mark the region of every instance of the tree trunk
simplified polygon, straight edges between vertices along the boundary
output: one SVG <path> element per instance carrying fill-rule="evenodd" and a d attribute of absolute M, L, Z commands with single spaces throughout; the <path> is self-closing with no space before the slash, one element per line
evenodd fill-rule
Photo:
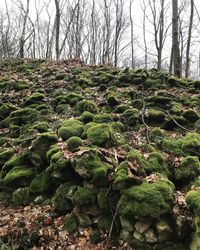
<path fill-rule="evenodd" d="M 194 0 L 189 1 L 191 2 L 191 7 L 190 20 L 188 34 L 187 46 L 186 53 L 186 62 L 185 77 L 187 78 L 189 77 L 190 65 L 190 50 L 191 42 L 192 28 L 193 24 L 194 8 Z"/>
<path fill-rule="evenodd" d="M 55 43 L 56 56 L 56 60 L 59 60 L 60 54 L 59 44 L 60 34 L 60 11 L 59 0 L 55 0 L 56 12 L 56 33 L 55 37 L 56 45 Z"/>
<path fill-rule="evenodd" d="M 180 58 L 179 43 L 178 32 L 179 34 L 178 22 L 179 24 L 178 7 L 178 0 L 172 0 L 172 37 L 173 55 L 173 63 L 174 75 L 180 78 L 181 76 L 181 63 Z"/>

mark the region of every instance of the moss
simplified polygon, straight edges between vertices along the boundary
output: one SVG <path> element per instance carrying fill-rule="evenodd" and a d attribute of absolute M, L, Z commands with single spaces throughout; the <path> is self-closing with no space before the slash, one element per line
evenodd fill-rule
<path fill-rule="evenodd" d="M 44 98 L 45 98 L 44 94 L 37 92 L 33 93 L 30 97 L 26 98 L 26 99 L 24 103 L 25 107 L 26 106 L 33 104 L 41 104 L 39 103 L 44 102 Z"/>
<path fill-rule="evenodd" d="M 90 113 L 92 112 L 85 111 L 81 114 L 80 119 L 84 124 L 91 122 L 93 119 L 94 114 Z"/>
<path fill-rule="evenodd" d="M 29 187 L 25 187 L 23 188 L 19 188 L 13 192 L 12 199 L 12 203 L 15 205 L 26 205 L 30 203 L 32 197 L 31 196 Z"/>
<path fill-rule="evenodd" d="M 79 148 L 83 143 L 81 138 L 76 136 L 72 136 L 74 137 L 70 137 L 67 142 L 67 148 L 68 150 L 73 152 L 78 150 Z"/>
<path fill-rule="evenodd" d="M 196 133 L 187 133 L 185 137 L 183 138 L 181 142 L 182 145 L 182 149 L 185 153 L 189 153 L 190 155 L 199 156 L 200 148 L 200 134 Z"/>
<path fill-rule="evenodd" d="M 94 203 L 96 199 L 95 195 L 94 190 L 90 189 L 92 188 L 84 187 L 79 187 L 75 193 L 74 193 L 73 197 L 73 201 L 75 205 L 86 205 L 90 203 Z"/>
<path fill-rule="evenodd" d="M 182 114 L 181 113 L 181 111 L 183 107 L 181 103 L 173 102 L 172 102 L 170 106 L 170 113 L 178 115 Z"/>
<path fill-rule="evenodd" d="M 166 160 L 162 154 L 158 152 L 152 152 L 149 156 L 148 160 L 148 164 L 145 168 L 146 173 L 149 174 L 154 173 L 152 172 L 157 172 L 163 174 L 167 176 L 169 175 L 169 170 L 168 165 Z"/>
<path fill-rule="evenodd" d="M 164 122 L 165 120 L 165 113 L 159 110 L 153 109 L 149 109 L 148 111 L 148 115 L 147 119 L 148 123 L 153 124 L 159 124 Z"/>
<path fill-rule="evenodd" d="M 41 133 L 47 132 L 49 128 L 49 124 L 46 122 L 40 122 L 36 124 L 33 126 L 33 129 L 36 129 Z"/>
<path fill-rule="evenodd" d="M 59 149 L 57 145 L 53 145 L 49 147 L 51 148 L 47 151 L 46 156 L 47 161 L 50 162 L 51 157 L 56 153 L 59 152 L 60 149 Z"/>
<path fill-rule="evenodd" d="M 157 94 L 158 95 L 151 96 L 146 98 L 146 99 L 148 106 L 151 106 L 163 108 L 168 108 L 168 107 L 170 104 L 172 100 L 172 98 L 170 97 L 165 96 Z"/>
<path fill-rule="evenodd" d="M 7 173 L 3 180 L 3 184 L 6 186 L 17 188 L 15 187 L 25 187 L 29 185 L 31 181 L 35 176 L 35 172 L 34 169 L 26 166 L 16 166 Z"/>
<path fill-rule="evenodd" d="M 13 148 L 5 148 L 1 150 L 0 148 L 0 170 L 1 168 L 5 163 L 7 161 L 11 158 L 14 153 L 15 152 Z"/>
<path fill-rule="evenodd" d="M 51 76 L 53 74 L 53 70 L 49 68 L 46 68 L 42 70 L 43 79 L 44 78 Z"/>
<path fill-rule="evenodd" d="M 116 190 L 121 190 L 129 185 L 129 184 L 131 178 L 129 178 L 128 173 L 128 162 L 124 161 L 126 162 L 119 163 L 121 164 L 117 167 L 113 177 L 113 189 Z"/>
<path fill-rule="evenodd" d="M 13 110 L 14 112 L 17 108 L 15 106 L 6 104 L 2 104 L 0 107 L 0 119 L 2 120 L 8 117 Z"/>
<path fill-rule="evenodd" d="M 70 182 L 66 182 L 58 187 L 55 194 L 52 199 L 52 205 L 55 210 L 61 212 L 68 212 L 72 210 L 73 208 L 73 206 L 72 201 L 71 201 L 75 191 L 76 191 L 76 186 L 74 185 Z"/>
<path fill-rule="evenodd" d="M 113 108 L 114 107 L 118 105 L 119 103 L 119 101 L 115 93 L 114 92 L 110 92 L 110 94 L 109 92 L 106 98 L 108 105 Z"/>
<path fill-rule="evenodd" d="M 1 137 L 0 140 L 0 147 L 4 145 L 9 139 L 6 137 Z"/>
<path fill-rule="evenodd" d="M 117 142 L 117 138 L 115 134 L 115 133 L 110 125 L 106 124 L 97 124 L 99 125 L 95 125 L 89 128 L 86 133 L 87 133 L 87 138 L 95 145 L 109 147 L 115 145 Z"/>
<path fill-rule="evenodd" d="M 128 125 L 133 126 L 134 126 L 138 123 L 139 117 L 139 113 L 138 109 L 134 109 L 136 108 L 132 109 L 127 109 L 127 110 L 123 112 L 123 116 L 126 121 Z"/>
<path fill-rule="evenodd" d="M 67 168 L 69 164 L 69 161 L 63 157 L 63 153 L 60 151 L 56 152 L 58 153 L 53 154 L 50 160 L 50 165 L 47 169 L 47 171 L 52 173 L 52 171 L 61 171 L 63 169 Z M 64 173 L 63 176 L 64 178 Z"/>
<path fill-rule="evenodd" d="M 179 115 L 171 115 L 168 119 L 163 126 L 163 127 L 165 130 L 169 130 L 180 129 L 180 128 L 177 124 L 177 123 L 182 126 L 187 126 L 188 124 L 188 123 L 185 119 L 185 118 Z"/>
<path fill-rule="evenodd" d="M 159 143 L 163 141 L 161 140 L 163 140 L 165 136 L 165 132 L 164 130 L 159 128 L 160 127 L 156 127 L 150 130 L 149 137 L 150 141 L 154 141 L 152 142 Z"/>
<path fill-rule="evenodd" d="M 121 104 L 117 106 L 116 106 L 114 110 L 113 109 L 113 113 L 122 113 L 128 109 L 130 109 L 130 106 L 125 104 Z"/>
<path fill-rule="evenodd" d="M 98 123 L 107 123 L 112 122 L 112 116 L 109 114 L 106 113 L 102 114 L 98 114 L 94 115 L 93 120 L 93 122 Z"/>
<path fill-rule="evenodd" d="M 92 244 L 96 244 L 100 242 L 101 240 L 101 238 L 100 231 L 96 229 L 97 230 L 92 230 L 92 233 L 91 231 L 89 238 L 90 236 L 90 241 Z"/>
<path fill-rule="evenodd" d="M 90 215 L 86 215 L 88 214 L 78 212 L 77 214 L 76 212 L 76 216 L 80 226 L 85 227 L 92 225 L 92 221 L 90 217 L 88 216 Z"/>
<path fill-rule="evenodd" d="M 55 77 L 55 80 L 64 80 L 65 76 L 65 75 L 61 73 L 57 73 Z"/>
<path fill-rule="evenodd" d="M 186 195 L 186 202 L 194 211 L 197 216 L 200 216 L 200 191 L 196 190 L 193 190 L 189 191 Z"/>
<path fill-rule="evenodd" d="M 98 205 L 101 210 L 108 210 L 109 206 L 108 200 L 107 195 L 108 197 L 108 189 L 104 188 L 100 188 L 100 189 L 97 195 L 97 199 Z"/>
<path fill-rule="evenodd" d="M 123 123 L 119 122 L 113 122 L 112 121 L 111 126 L 114 131 L 120 132 L 118 133 L 125 132 L 125 127 Z"/>
<path fill-rule="evenodd" d="M 9 120 L 10 118 L 10 124 L 16 125 L 18 126 L 22 126 L 20 125 L 31 123 L 38 119 L 39 113 L 37 110 L 29 108 L 23 108 L 25 109 L 20 109 L 12 112 L 10 115 Z"/>
<path fill-rule="evenodd" d="M 77 80 L 77 84 L 81 86 L 90 86 L 92 83 L 90 80 L 84 77 L 81 77 Z"/>
<path fill-rule="evenodd" d="M 94 101 L 90 100 L 83 100 L 79 102 L 78 102 L 77 106 L 77 110 L 80 114 L 84 112 L 85 111 L 87 111 L 91 113 L 97 113 L 98 111 L 98 107 Z"/>
<path fill-rule="evenodd" d="M 78 222 L 76 216 L 73 214 L 69 214 L 71 215 L 68 215 L 64 223 L 63 229 L 65 230 L 70 234 L 75 233 L 78 229 Z"/>
<path fill-rule="evenodd" d="M 174 138 L 164 138 L 164 139 L 161 146 L 162 146 L 163 151 L 167 152 L 168 153 L 172 153 L 176 155 L 180 155 L 182 153 L 181 144 L 181 140 Z"/>
<path fill-rule="evenodd" d="M 22 80 L 18 81 L 17 81 L 15 85 L 15 90 L 17 91 L 21 91 L 29 88 L 29 86 L 27 82 Z"/>
<path fill-rule="evenodd" d="M 103 186 L 107 186 L 108 182 L 108 180 L 107 176 L 109 171 L 112 167 L 112 166 L 106 163 L 102 162 L 101 163 L 101 164 L 95 166 L 95 167 L 92 172 L 93 174 L 93 182 L 97 185 Z"/>
<path fill-rule="evenodd" d="M 52 192 L 54 187 L 53 187 L 51 178 L 49 173 L 47 173 L 44 169 L 42 172 L 33 179 L 30 185 L 30 192 L 36 194 L 45 194 L 50 193 Z"/>
<path fill-rule="evenodd" d="M 108 215 L 102 215 L 99 217 L 98 224 L 98 228 L 103 231 L 105 232 L 109 232 L 110 230 L 111 225 L 112 221 L 112 217 Z"/>
<path fill-rule="evenodd" d="M 138 150 L 131 150 L 127 155 L 127 160 L 133 162 L 136 166 L 138 173 L 145 175 L 143 174 L 145 174 L 144 169 L 148 166 L 148 162 L 147 161 L 143 156 Z"/>
<path fill-rule="evenodd" d="M 49 149 L 51 145 L 56 143 L 58 140 L 57 136 L 54 134 L 46 132 L 47 133 L 41 133 L 32 143 L 32 145 L 31 150 L 39 155 L 44 158 L 46 157 L 46 153 Z"/>
<path fill-rule="evenodd" d="M 56 107 L 56 112 L 59 114 L 69 114 L 70 108 L 69 104 L 61 104 Z"/>
<path fill-rule="evenodd" d="M 74 119 L 68 119 L 70 120 L 65 120 L 63 123 L 62 127 L 58 130 L 58 136 L 62 138 L 64 140 L 66 140 L 73 136 L 80 136 L 82 134 L 83 130 L 83 123 L 81 121 Z"/>
<path fill-rule="evenodd" d="M 161 215 L 169 213 L 171 208 L 173 197 L 173 184 L 165 181 L 158 181 L 154 183 L 144 183 L 139 186 L 135 186 L 130 188 L 123 193 L 119 201 L 119 213 L 123 216 L 127 216 L 144 217 L 146 216 L 154 218 L 159 218 Z"/>
<path fill-rule="evenodd" d="M 193 123 L 197 121 L 200 117 L 198 113 L 195 111 L 191 109 L 189 110 L 188 110 L 183 113 L 183 117 L 189 121 Z"/>
<path fill-rule="evenodd" d="M 200 163 L 198 157 L 194 156 L 188 156 L 183 159 L 180 164 L 176 169 L 175 167 L 175 178 L 178 180 L 184 180 L 184 185 L 186 180 L 191 180 L 199 175 L 200 171 Z"/>

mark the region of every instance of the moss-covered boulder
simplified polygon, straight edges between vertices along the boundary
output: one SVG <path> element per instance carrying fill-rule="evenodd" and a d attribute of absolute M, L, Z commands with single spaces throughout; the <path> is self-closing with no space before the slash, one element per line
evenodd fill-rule
<path fill-rule="evenodd" d="M 117 144 L 117 138 L 116 134 L 110 125 L 101 123 L 103 124 L 99 124 L 92 126 L 89 128 L 88 129 L 86 133 L 87 133 L 87 137 L 94 145 L 101 146 L 109 147 L 114 145 Z"/>
<path fill-rule="evenodd" d="M 62 138 L 64 140 L 66 140 L 73 136 L 80 136 L 82 134 L 83 130 L 83 126 L 84 126 L 82 122 L 76 119 L 68 119 L 70 120 L 65 120 L 62 125 L 62 126 L 58 131 L 58 136 Z"/>
<path fill-rule="evenodd" d="M 153 152 L 149 155 L 148 160 L 148 164 L 149 165 L 145 166 L 145 170 L 147 174 L 150 174 L 154 172 L 157 172 L 167 176 L 169 175 L 169 167 L 167 161 L 163 155 L 161 153 L 157 152 Z"/>
<path fill-rule="evenodd" d="M 80 114 L 84 112 L 85 111 L 87 111 L 93 113 L 97 113 L 98 111 L 98 107 L 94 101 L 90 100 L 83 100 L 79 102 L 78 102 L 77 106 L 77 110 L 79 113 Z"/>
<path fill-rule="evenodd" d="M 76 136 L 73 136 L 69 138 L 67 142 L 67 146 L 68 150 L 73 152 L 78 150 L 79 148 L 83 143 L 82 139 L 81 138 Z"/>
<path fill-rule="evenodd" d="M 148 124 L 162 124 L 165 120 L 165 113 L 162 111 L 154 109 L 149 109 L 148 111 L 148 115 L 147 120 Z"/>
<path fill-rule="evenodd" d="M 33 195 L 32 197 L 30 191 L 29 187 L 22 187 L 24 188 L 19 188 L 14 191 L 12 195 L 12 203 L 15 205 L 25 205 L 29 204 L 33 197 Z"/>
<path fill-rule="evenodd" d="M 186 202 L 194 211 L 195 213 L 199 218 L 200 214 L 200 191 L 198 190 L 193 190 L 189 191 L 186 195 Z"/>
<path fill-rule="evenodd" d="M 96 199 L 95 193 L 93 189 L 86 187 L 78 187 L 78 188 L 74 194 L 73 197 L 73 202 L 75 205 L 79 205 L 79 206 L 83 205 L 90 204 L 94 203 Z"/>
<path fill-rule="evenodd" d="M 46 132 L 48 133 L 41 133 L 32 143 L 32 145 L 31 150 L 39 155 L 45 159 L 46 153 L 49 149 L 51 145 L 56 143 L 58 140 L 57 136 L 54 134 L 50 133 Z"/>
<path fill-rule="evenodd" d="M 32 104 L 37 104 L 37 105 L 42 103 L 43 101 L 44 103 L 44 98 L 45 98 L 44 94 L 40 93 L 41 92 L 38 92 L 34 93 L 29 97 L 25 100 L 24 105 L 27 106 L 31 105 Z"/>
<path fill-rule="evenodd" d="M 134 126 L 138 123 L 139 117 L 139 113 L 138 109 L 134 109 L 136 108 L 132 109 L 128 109 L 123 112 L 123 116 L 128 125 L 133 126 Z"/>
<path fill-rule="evenodd" d="M 13 148 L 5 148 L 1 150 L 0 148 L 0 170 L 2 166 L 13 156 L 14 152 L 15 152 Z"/>
<path fill-rule="evenodd" d="M 124 216 L 144 217 L 147 216 L 154 218 L 158 218 L 162 215 L 169 213 L 172 205 L 174 185 L 168 181 L 158 181 L 154 183 L 144 183 L 139 186 L 135 186 L 128 189 L 128 190 L 124 191 L 119 201 L 119 213 Z"/>
<path fill-rule="evenodd" d="M 103 114 L 98 114 L 94 115 L 93 120 L 93 122 L 98 123 L 107 123 L 112 122 L 112 116 L 110 114 L 104 113 L 105 114 L 101 113 Z"/>
<path fill-rule="evenodd" d="M 15 111 L 12 112 L 9 117 L 10 124 L 16 125 L 20 126 L 26 124 L 30 124 L 36 120 L 37 120 L 39 116 L 39 112 L 35 109 L 27 108 L 23 108 L 25 109 L 19 109 Z"/>

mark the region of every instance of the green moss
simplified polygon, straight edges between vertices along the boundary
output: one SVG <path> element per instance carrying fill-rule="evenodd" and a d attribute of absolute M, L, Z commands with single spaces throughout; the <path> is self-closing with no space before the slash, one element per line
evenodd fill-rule
<path fill-rule="evenodd" d="M 167 176 L 169 175 L 169 171 L 167 162 L 163 155 L 161 153 L 157 152 L 152 152 L 149 156 L 148 160 L 148 164 L 145 168 L 146 173 L 149 174 L 154 173 L 152 172 L 157 172 L 163 174 Z"/>
<path fill-rule="evenodd" d="M 117 142 L 117 138 L 115 134 L 115 133 L 110 125 L 106 124 L 97 124 L 99 125 L 95 125 L 89 128 L 88 129 L 86 133 L 87 133 L 87 138 L 95 145 L 101 146 L 108 147 L 115 145 Z"/>
<path fill-rule="evenodd" d="M 43 194 L 50 193 L 52 192 L 54 187 L 52 185 L 52 181 L 49 173 L 47 173 L 44 169 L 42 172 L 33 179 L 30 185 L 30 192 L 36 194 Z"/>
<path fill-rule="evenodd" d="M 90 234 L 90 241 L 92 244 L 96 244 L 100 242 L 101 241 L 101 237 L 100 232 L 99 230 L 92 230 L 92 232 Z"/>
<path fill-rule="evenodd" d="M 26 205 L 30 203 L 32 197 L 31 196 L 29 187 L 24 187 L 26 188 L 19 188 L 13 192 L 12 199 L 12 203 L 15 205 Z"/>
<path fill-rule="evenodd" d="M 122 113 L 128 109 L 130 109 L 130 106 L 125 104 L 121 104 L 117 106 L 116 106 L 114 110 L 113 109 L 113 113 Z"/>
<path fill-rule="evenodd" d="M 191 154 L 189 155 L 199 156 L 200 148 L 200 134 L 196 133 L 187 133 L 186 135 L 181 141 L 182 146 L 182 150 L 186 153 Z"/>
<path fill-rule="evenodd" d="M 138 173 L 143 174 L 144 174 L 144 167 L 145 169 L 148 165 L 148 162 L 147 161 L 143 156 L 138 150 L 131 150 L 127 155 L 127 160 L 132 162 L 136 163 L 138 169 Z"/>
<path fill-rule="evenodd" d="M 15 106 L 6 104 L 2 104 L 0 107 L 0 119 L 2 120 L 8 117 L 13 110 L 14 112 L 17 108 Z"/>
<path fill-rule="evenodd" d="M 88 217 L 90 216 L 84 213 L 77 212 L 76 215 L 78 221 L 80 226 L 85 227 L 92 225 L 92 221 L 90 217 Z"/>
<path fill-rule="evenodd" d="M 73 214 L 69 214 L 71 215 L 68 215 L 64 223 L 63 229 L 65 230 L 70 234 L 75 233 L 78 229 L 78 222 L 76 216 Z"/>
<path fill-rule="evenodd" d="M 41 133 L 32 143 L 32 145 L 31 150 L 39 155 L 44 158 L 46 157 L 46 153 L 49 149 L 51 145 L 56 143 L 58 140 L 57 136 L 54 134 L 46 132 L 47 133 Z"/>
<path fill-rule="evenodd" d="M 95 195 L 94 190 L 90 189 L 92 188 L 84 187 L 79 187 L 76 192 L 75 192 L 73 197 L 73 201 L 75 205 L 85 205 L 90 203 L 94 203 L 96 199 Z"/>
<path fill-rule="evenodd" d="M 36 129 L 41 133 L 47 132 L 49 128 L 49 124 L 46 122 L 40 122 L 36 124 L 33 126 L 33 129 Z"/>
<path fill-rule="evenodd" d="M 15 86 L 15 90 L 17 91 L 21 91 L 29 88 L 29 86 L 27 82 L 22 80 L 20 80 L 16 82 Z"/>
<path fill-rule="evenodd" d="M 16 166 L 7 173 L 3 180 L 3 184 L 6 186 L 17 188 L 18 187 L 25 187 L 29 185 L 31 181 L 34 177 L 35 176 L 35 172 L 33 168 L 30 168 L 26 166 Z"/>
<path fill-rule="evenodd" d="M 199 175 L 200 171 L 200 163 L 198 157 L 194 156 L 188 156 L 183 159 L 180 164 L 176 169 L 175 167 L 175 178 L 178 180 L 182 180 L 186 181 L 187 180 L 191 180 Z"/>
<path fill-rule="evenodd" d="M 87 111 L 91 113 L 97 113 L 98 111 L 98 107 L 94 101 L 90 100 L 83 100 L 79 102 L 78 102 L 77 106 L 77 110 L 79 113 L 80 114 L 84 112 L 85 111 Z"/>
<path fill-rule="evenodd" d="M 16 125 L 19 126 L 30 123 L 29 124 L 33 122 L 38 119 L 39 113 L 37 110 L 29 108 L 23 108 L 25 109 L 20 109 L 12 112 L 10 115 L 9 120 L 10 118 L 10 124 Z"/>
<path fill-rule="evenodd" d="M 111 225 L 112 221 L 112 217 L 108 215 L 103 215 L 99 217 L 98 224 L 98 228 L 103 231 L 105 232 L 109 232 Z"/>
<path fill-rule="evenodd" d="M 48 161 L 49 163 L 51 158 L 55 153 L 59 152 L 60 149 L 59 149 L 57 145 L 52 145 L 51 147 L 50 145 L 50 149 L 49 149 L 46 154 L 46 158 Z"/>
<path fill-rule="evenodd" d="M 130 216 L 143 217 L 148 216 L 154 218 L 159 218 L 161 215 L 169 213 L 171 208 L 173 196 L 173 184 L 165 181 L 158 181 L 154 183 L 144 183 L 139 186 L 135 186 L 130 188 L 123 193 L 119 201 L 119 213 L 124 216 Z"/>
<path fill-rule="evenodd" d="M 170 106 L 170 113 L 178 115 L 182 114 L 181 113 L 181 111 L 183 107 L 181 103 L 173 102 L 172 102 Z"/>
<path fill-rule="evenodd" d="M 94 114 L 93 116 L 93 114 L 87 111 L 86 111 L 82 113 L 80 117 L 80 120 L 85 124 L 91 122 L 93 119 Z"/>
<path fill-rule="evenodd" d="M 136 108 L 132 109 L 127 109 L 127 110 L 123 112 L 123 116 L 126 121 L 128 125 L 133 126 L 134 126 L 138 123 L 139 117 L 139 113 L 138 109 L 134 109 Z"/>
<path fill-rule="evenodd" d="M 115 92 L 113 91 L 111 91 L 107 93 L 106 99 L 109 106 L 113 108 L 119 104 L 119 101 L 117 96 Z"/>
<path fill-rule="evenodd" d="M 181 141 L 180 139 L 172 138 L 164 138 L 163 142 L 162 143 L 162 147 L 163 151 L 167 152 L 168 153 L 172 153 L 176 155 L 180 155 L 182 152 L 181 145 Z"/>
<path fill-rule="evenodd" d="M 195 111 L 191 109 L 189 110 L 188 110 L 183 113 L 183 117 L 189 121 L 190 122 L 194 123 L 200 118 L 199 114 Z"/>
<path fill-rule="evenodd" d="M 100 188 L 99 193 L 98 191 L 97 198 L 98 204 L 100 209 L 104 210 L 108 210 L 109 206 L 107 195 L 108 195 L 108 189 L 104 188 Z"/>
<path fill-rule="evenodd" d="M 112 129 L 120 133 L 125 131 L 125 127 L 123 123 L 119 122 L 112 122 L 111 125 Z"/>
<path fill-rule="evenodd" d="M 45 98 L 44 94 L 37 92 L 33 93 L 30 97 L 26 98 L 26 99 L 24 103 L 25 107 L 26 106 L 33 104 L 41 104 L 39 103 L 44 102 L 44 98 Z"/>
<path fill-rule="evenodd" d="M 153 124 L 159 124 L 164 122 L 165 120 L 165 113 L 159 110 L 153 109 L 149 109 L 148 111 L 148 115 L 147 119 L 148 123 Z"/>
<path fill-rule="evenodd" d="M 76 119 L 68 119 L 70 120 L 65 120 L 63 123 L 62 127 L 58 130 L 58 136 L 62 138 L 64 140 L 66 140 L 73 136 L 80 136 L 82 134 L 83 130 L 83 123 L 80 121 Z"/>
<path fill-rule="evenodd" d="M 68 150 L 73 152 L 78 150 L 79 148 L 83 143 L 81 138 L 76 136 L 72 136 L 74 137 L 70 137 L 67 142 L 67 146 Z"/>
<path fill-rule="evenodd" d="M 186 195 L 186 202 L 194 211 L 197 216 L 200 216 L 200 191 L 196 190 L 193 190 L 189 191 Z"/>
<path fill-rule="evenodd" d="M 66 182 L 58 187 L 55 194 L 52 199 L 52 204 L 53 208 L 60 212 L 68 212 L 72 210 L 73 208 L 73 206 L 72 201 L 71 201 L 75 191 L 76 191 L 76 186 L 74 185 L 70 182 Z"/>
<path fill-rule="evenodd" d="M 77 84 L 81 86 L 90 86 L 92 83 L 90 80 L 85 77 L 81 77 L 77 80 Z"/>
<path fill-rule="evenodd" d="M 156 127 L 152 129 L 151 128 L 149 135 L 150 142 L 151 141 L 157 143 L 163 142 L 161 141 L 163 140 L 165 136 L 165 132 L 164 130 L 159 128 L 160 127 Z"/>
<path fill-rule="evenodd" d="M 108 180 L 107 177 L 109 170 L 112 169 L 112 166 L 106 163 L 102 162 L 101 163 L 101 164 L 95 166 L 95 167 L 92 172 L 93 174 L 93 181 L 96 185 L 105 186 L 108 184 Z"/>
<path fill-rule="evenodd" d="M 53 154 L 50 161 L 50 165 L 47 169 L 47 171 L 52 173 L 52 171 L 61 171 L 63 169 L 67 168 L 69 164 L 68 165 L 69 161 L 63 157 L 63 153 L 60 151 L 56 152 L 58 153 Z M 63 176 L 64 178 L 64 173 Z"/>
<path fill-rule="evenodd" d="M 107 123 L 112 122 L 112 116 L 110 114 L 104 113 L 105 114 L 101 113 L 103 114 L 98 114 L 94 115 L 93 120 L 93 122 L 98 123 Z"/>
<path fill-rule="evenodd" d="M 65 76 L 65 75 L 61 73 L 57 73 L 55 77 L 55 80 L 64 80 Z"/>
<path fill-rule="evenodd" d="M 129 184 L 130 178 L 129 180 L 128 171 L 128 162 L 124 161 L 126 162 L 119 163 L 121 164 L 117 167 L 113 177 L 113 189 L 116 190 L 120 190 L 128 186 Z"/>
<path fill-rule="evenodd" d="M 5 148 L 1 150 L 0 148 L 0 170 L 1 168 L 5 163 L 6 162 L 11 158 L 14 153 L 15 152 L 13 148 Z"/>

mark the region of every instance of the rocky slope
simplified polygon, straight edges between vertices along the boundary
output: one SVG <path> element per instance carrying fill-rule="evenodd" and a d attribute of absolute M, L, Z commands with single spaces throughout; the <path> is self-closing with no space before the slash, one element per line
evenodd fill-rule
<path fill-rule="evenodd" d="M 87 229 L 88 242 L 96 244 L 101 241 L 127 243 L 134 249 L 190 249 L 195 250 L 200 249 L 200 181 L 199 177 L 200 167 L 200 81 L 192 81 L 184 79 L 177 79 L 166 72 L 126 69 L 122 70 L 107 66 L 87 66 L 78 61 L 55 62 L 39 60 L 6 60 L 0 62 L 0 200 L 3 211 L 8 206 L 18 207 L 31 205 L 37 207 L 46 206 L 58 216 L 62 216 L 62 223 L 58 228 L 70 235 Z M 41 244 L 39 228 L 34 230 L 37 237 L 32 236 L 26 227 L 26 232 L 14 238 L 24 250 Z M 1 238 L 2 244 L 9 244 L 9 233 L 2 233 Z M 21 225 L 15 224 L 15 228 L 21 229 Z"/>

